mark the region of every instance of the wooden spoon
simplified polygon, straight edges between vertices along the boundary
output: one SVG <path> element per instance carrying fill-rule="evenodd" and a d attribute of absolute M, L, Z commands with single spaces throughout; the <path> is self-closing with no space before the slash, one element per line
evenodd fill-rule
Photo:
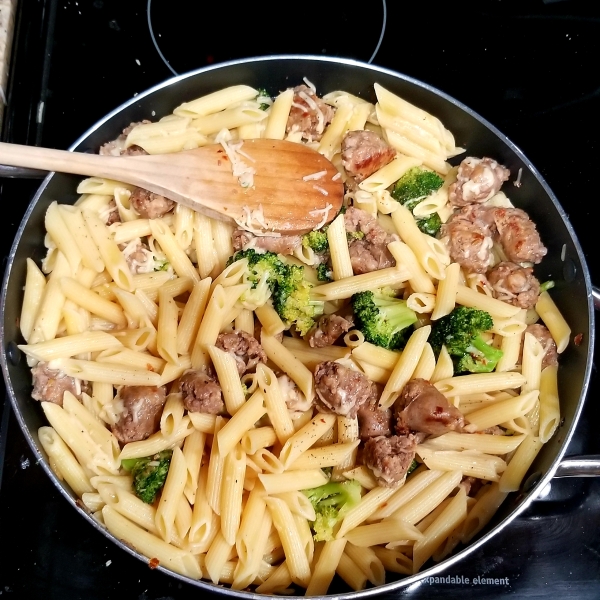
<path fill-rule="evenodd" d="M 255 171 L 253 175 L 234 176 L 232 162 L 223 145 L 215 144 L 170 154 L 125 156 L 107 156 L 5 143 L 0 143 L 0 164 L 111 179 L 137 186 L 166 197 L 214 218 L 236 222 L 245 229 L 258 233 L 300 234 L 322 226 L 338 215 L 343 199 L 343 184 L 336 168 L 327 158 L 304 144 L 268 139 L 244 140 L 243 145 L 233 155 L 234 161 Z M 244 177 L 248 178 L 250 185 L 244 187 Z"/>

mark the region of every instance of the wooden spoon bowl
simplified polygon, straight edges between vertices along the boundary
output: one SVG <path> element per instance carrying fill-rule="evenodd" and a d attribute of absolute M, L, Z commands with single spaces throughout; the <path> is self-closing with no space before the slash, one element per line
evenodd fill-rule
<path fill-rule="evenodd" d="M 306 145 L 282 140 L 255 139 L 246 141 L 236 150 L 233 144 L 212 144 L 194 149 L 170 154 L 127 156 L 106 156 L 12 144 L 0 143 L 0 164 L 112 179 L 140 187 L 166 197 L 211 217 L 235 222 L 243 228 L 257 234 L 301 234 L 323 226 L 338 214 L 343 202 L 343 182 L 337 169 L 327 158 Z"/>

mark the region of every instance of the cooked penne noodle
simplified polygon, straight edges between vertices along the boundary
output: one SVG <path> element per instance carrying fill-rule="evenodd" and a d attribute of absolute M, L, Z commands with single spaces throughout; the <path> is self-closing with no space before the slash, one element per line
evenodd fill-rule
<path fill-rule="evenodd" d="M 306 589 L 306 595 L 309 596 L 326 594 L 333 579 L 347 540 L 343 538 L 327 541 L 325 542 L 314 567 Z"/>
<path fill-rule="evenodd" d="M 146 531 L 123 516 L 107 504 L 102 510 L 103 521 L 110 533 L 146 556 L 150 556 L 158 560 L 161 565 L 184 576 L 200 580 L 202 573 L 197 558 L 189 552 L 167 543 L 159 537 Z"/>
<path fill-rule="evenodd" d="M 460 395 L 488 392 L 492 392 L 507 389 L 515 389 L 521 387 L 525 381 L 525 377 L 520 373 L 515 372 L 493 373 L 480 373 L 442 379 L 435 382 L 436 388 L 448 397 Z"/>
<path fill-rule="evenodd" d="M 420 568 L 432 555 L 442 542 L 459 524 L 463 522 L 467 514 L 467 500 L 464 488 L 460 488 L 457 493 L 450 501 L 444 509 L 439 515 L 427 528 L 423 533 L 423 538 L 416 541 L 413 547 L 413 573 L 418 572 Z"/>
<path fill-rule="evenodd" d="M 336 414 L 319 414 L 303 427 L 286 440 L 279 454 L 279 458 L 286 469 L 293 463 L 334 425 L 336 421 Z"/>
<path fill-rule="evenodd" d="M 435 305 L 431 315 L 431 320 L 434 321 L 450 313 L 455 307 L 460 274 L 460 265 L 457 263 L 452 263 L 446 266 L 445 271 L 445 277 L 439 281 L 437 288 Z"/>
<path fill-rule="evenodd" d="M 550 365 L 541 370 L 539 401 L 539 436 L 542 443 L 546 443 L 554 434 L 560 423 L 561 418 L 557 379 L 557 373 L 558 369 L 556 365 Z"/>
<path fill-rule="evenodd" d="M 284 139 L 285 135 L 286 126 L 293 100 L 293 90 L 290 88 L 280 93 L 274 100 L 266 123 L 264 137 L 268 139 Z"/>
<path fill-rule="evenodd" d="M 246 468 L 246 454 L 237 443 L 226 455 L 224 460 L 220 499 L 221 532 L 226 541 L 234 545 L 240 524 L 242 508 L 242 500 L 244 476 Z"/>
<path fill-rule="evenodd" d="M 383 408 L 387 408 L 392 405 L 398 394 L 404 386 L 411 378 L 423 351 L 432 327 L 428 325 L 417 329 L 413 332 L 408 340 L 404 349 L 392 371 L 379 400 L 379 406 Z"/>
<path fill-rule="evenodd" d="M 267 497 L 266 502 L 272 518 L 275 527 L 279 534 L 285 554 L 287 567 L 292 581 L 306 588 L 311 578 L 311 572 L 308 558 L 303 547 L 302 539 L 296 525 L 292 514 L 286 503 L 282 499 L 271 497 Z"/>
<path fill-rule="evenodd" d="M 364 589 L 366 587 L 367 579 L 366 575 L 346 553 L 343 553 L 340 558 L 336 570 L 336 572 L 352 590 L 357 591 Z"/>
<path fill-rule="evenodd" d="M 500 492 L 509 492 L 518 490 L 524 478 L 526 473 L 539 452 L 543 444 L 540 438 L 531 435 L 526 437 L 509 460 L 507 467 L 498 483 Z"/>
<path fill-rule="evenodd" d="M 372 272 L 355 275 L 336 281 L 324 284 L 313 288 L 312 295 L 316 300 L 330 301 L 350 298 L 353 294 L 364 291 L 390 286 L 394 286 L 407 281 L 410 277 L 410 273 L 408 269 L 402 266 L 397 266 L 377 270 Z"/>
<path fill-rule="evenodd" d="M 248 400 L 244 402 L 231 418 L 227 421 L 215 435 L 217 440 L 220 453 L 225 456 L 229 454 L 237 444 L 241 441 L 243 437 L 267 411 L 265 404 L 265 396 L 261 390 L 257 390 Z"/>
<path fill-rule="evenodd" d="M 544 290 L 540 295 L 536 304 L 535 309 L 541 319 L 549 330 L 557 346 L 557 351 L 560 355 L 566 348 L 570 339 L 571 329 L 548 292 Z"/>
<path fill-rule="evenodd" d="M 383 504 L 394 494 L 395 488 L 387 488 L 378 486 L 365 494 L 358 505 L 352 508 L 346 513 L 336 534 L 336 537 L 344 537 L 348 531 L 350 531 L 365 521 Z"/>
<path fill-rule="evenodd" d="M 349 250 L 346 234 L 344 215 L 341 214 L 333 220 L 327 229 L 327 237 L 330 251 L 334 281 L 337 281 L 354 276 Z"/>
<path fill-rule="evenodd" d="M 465 431 L 472 433 L 476 431 L 481 431 L 525 415 L 533 409 L 539 397 L 539 390 L 533 390 L 517 396 L 496 402 L 472 412 L 468 416 L 469 424 L 465 427 Z"/>
<path fill-rule="evenodd" d="M 500 478 L 500 474 L 506 470 L 506 462 L 498 456 L 485 454 L 477 450 L 439 450 L 425 446 L 419 445 L 416 452 L 428 468 L 437 470 L 450 471 L 461 470 L 464 475 L 491 481 L 498 481 Z"/>

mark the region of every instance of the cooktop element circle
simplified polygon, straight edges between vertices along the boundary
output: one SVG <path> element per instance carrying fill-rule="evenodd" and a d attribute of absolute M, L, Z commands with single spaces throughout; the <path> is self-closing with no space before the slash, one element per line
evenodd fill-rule
<path fill-rule="evenodd" d="M 265 7 L 258 5 L 235 1 L 222 5 L 222 19 L 209 18 L 204 3 L 191 3 L 178 0 L 148 0 L 147 17 L 149 32 L 157 52 L 175 76 L 207 65 L 252 56 L 260 56 L 276 54 L 307 54 L 349 58 L 371 63 L 375 59 L 386 30 L 387 16 L 386 0 L 375 1 L 368 11 L 361 13 L 359 23 L 352 11 L 337 11 L 333 16 L 324 7 L 320 15 L 314 5 L 297 4 L 297 15 L 290 18 L 289 8 L 280 7 L 280 15 L 275 15 L 275 22 Z M 214 5 L 210 7 L 212 13 L 220 8 Z"/>

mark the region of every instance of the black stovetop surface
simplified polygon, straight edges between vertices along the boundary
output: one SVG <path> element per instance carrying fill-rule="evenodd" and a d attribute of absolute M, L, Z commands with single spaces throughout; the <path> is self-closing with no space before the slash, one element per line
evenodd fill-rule
<path fill-rule="evenodd" d="M 600 77 L 598 43 L 600 39 L 600 4 L 586 0 L 486 0 L 411 6 L 395 1 L 373 0 L 362 15 L 334 5 L 293 5 L 298 15 L 290 16 L 290 7 L 231 2 L 207 12 L 204 4 L 169 0 L 20 0 L 9 88 L 9 103 L 2 132 L 3 141 L 67 148 L 96 121 L 130 97 L 174 75 L 209 64 L 246 56 L 284 53 L 325 55 L 359 59 L 404 73 L 441 89 L 473 109 L 507 135 L 538 169 L 565 208 L 584 250 L 594 282 L 600 281 L 595 232 L 599 149 Z M 0 536 L 6 546 L 0 566 L 0 598 L 23 599 L 98 600 L 117 596 L 142 600 L 183 600 L 214 595 L 148 567 L 124 552 L 79 517 L 38 466 L 5 400 L 0 429 Z M 577 600 L 600 600 L 600 479 L 554 479 L 543 497 L 480 549 L 441 574 L 448 582 L 424 582 L 390 596 L 413 599 L 444 598 L 540 598 L 550 594 Z M 11 209 L 4 219 L 1 256 L 5 258 L 37 181 L 0 180 L 0 198 Z M 599 378 L 595 364 L 586 405 L 568 454 L 600 454 L 600 442 L 597 435 Z M 267 12 L 275 9 L 280 32 L 274 32 Z M 308 27 L 305 13 L 316 14 Z M 479 583 L 482 577 L 497 583 Z"/>

